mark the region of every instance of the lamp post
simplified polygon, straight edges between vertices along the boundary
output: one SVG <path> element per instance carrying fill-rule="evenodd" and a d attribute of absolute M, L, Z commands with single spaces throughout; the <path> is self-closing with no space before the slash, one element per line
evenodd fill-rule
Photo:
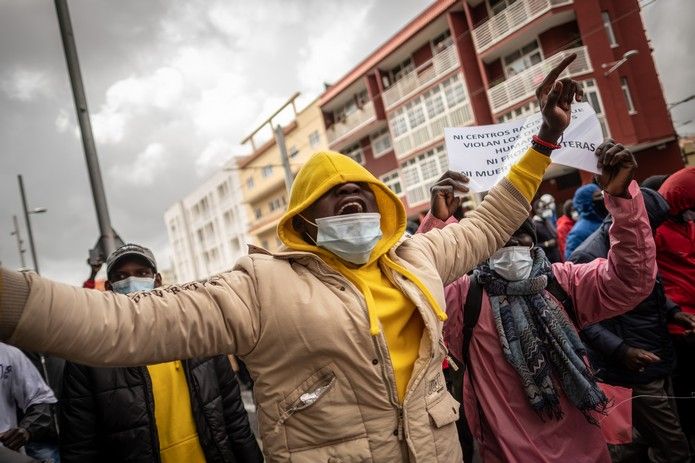
<path fill-rule="evenodd" d="M 39 269 L 37 259 L 37 255 L 34 243 L 30 218 L 30 214 L 35 214 L 47 212 L 47 208 L 36 208 L 29 210 L 27 206 L 27 202 L 24 187 L 22 175 L 18 175 L 18 180 L 20 193 L 27 230 L 30 248 L 32 256 L 34 270 L 38 275 Z"/>
<path fill-rule="evenodd" d="M 13 215 L 13 219 L 14 229 L 11 233 L 11 236 L 15 236 L 17 241 L 18 251 L 21 265 L 21 269 L 24 270 L 26 266 L 24 255 L 26 251 L 23 247 L 23 241 L 21 237 L 17 217 L 16 215 Z"/>
<path fill-rule="evenodd" d="M 600 66 L 604 69 L 610 68 L 604 73 L 604 76 L 607 76 L 613 72 L 626 62 L 631 58 L 639 54 L 638 50 L 632 50 L 626 51 L 621 59 L 613 62 L 608 63 L 604 63 Z"/>

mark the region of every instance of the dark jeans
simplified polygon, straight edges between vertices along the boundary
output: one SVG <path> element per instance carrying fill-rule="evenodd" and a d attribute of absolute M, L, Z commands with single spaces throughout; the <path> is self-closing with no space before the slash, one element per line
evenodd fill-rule
<path fill-rule="evenodd" d="M 658 463 L 685 463 L 690 461 L 690 454 L 686 437 L 681 428 L 675 402 L 670 396 L 673 395 L 670 378 L 666 377 L 643 385 L 632 385 L 633 395 L 632 408 L 633 426 L 637 432 L 633 443 L 619 446 L 610 446 L 611 454 L 613 462 L 628 462 L 633 463 L 647 461 Z"/>

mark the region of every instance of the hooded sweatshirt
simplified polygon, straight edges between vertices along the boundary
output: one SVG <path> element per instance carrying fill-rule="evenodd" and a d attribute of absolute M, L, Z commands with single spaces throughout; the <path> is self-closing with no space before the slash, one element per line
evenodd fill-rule
<path fill-rule="evenodd" d="M 388 267 L 412 282 L 421 290 L 440 320 L 446 320 L 446 315 L 425 285 L 411 273 L 388 257 L 387 251 L 403 238 L 406 225 L 406 215 L 404 205 L 393 192 L 367 170 L 346 156 L 336 152 L 321 152 L 314 155 L 300 172 L 293 184 L 287 213 L 280 220 L 277 230 L 278 235 L 284 244 L 291 249 L 315 253 L 354 284 L 365 297 L 372 335 L 377 335 L 383 330 L 393 366 L 399 401 L 403 400 L 419 349 L 424 326 L 422 319 L 413 303 L 382 269 Z M 382 237 L 375 247 L 367 263 L 359 267 L 347 264 L 329 251 L 305 241 L 294 228 L 292 219 L 336 186 L 347 182 L 364 183 L 369 185 L 374 195 L 381 218 Z M 549 163 L 549 158 L 531 150 L 521 162 L 513 167 L 508 179 L 530 200 L 542 178 L 542 173 Z"/>
<path fill-rule="evenodd" d="M 657 230 L 655 240 L 657 248 L 657 261 L 667 295 L 686 312 L 695 313 L 695 222 L 683 222 L 681 215 L 685 210 L 695 208 L 695 167 L 687 167 L 670 176 L 664 183 L 659 190 L 670 206 L 669 212 L 670 218 L 663 223 Z M 668 329 L 674 334 L 682 334 L 684 330 L 680 325 L 671 324 Z"/>
<path fill-rule="evenodd" d="M 573 199 L 573 205 L 580 217 L 568 235 L 565 248 L 565 259 L 569 259 L 569 257 L 576 248 L 583 243 L 585 239 L 601 226 L 603 219 L 596 211 L 593 202 L 593 194 L 600 189 L 596 184 L 587 184 L 577 189 Z"/>

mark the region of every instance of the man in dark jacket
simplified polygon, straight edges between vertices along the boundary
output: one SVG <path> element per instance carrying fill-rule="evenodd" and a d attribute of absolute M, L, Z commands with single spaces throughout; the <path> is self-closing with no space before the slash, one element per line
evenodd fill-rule
<path fill-rule="evenodd" d="M 666 297 L 659 277 L 650 295 L 630 312 L 589 326 L 581 332 L 589 350 L 589 357 L 598 377 L 608 383 L 633 389 L 633 423 L 644 445 L 630 445 L 614 450 L 614 461 L 641 461 L 648 448 L 652 449 L 652 462 L 689 462 L 690 458 L 687 440 L 681 428 L 674 402 L 666 397 L 672 395 L 671 376 L 675 363 L 675 357 L 666 322 L 675 320 L 691 329 L 695 328 L 695 317 L 680 311 L 679 307 Z M 601 226 L 569 256 L 572 262 L 583 263 L 607 256 L 610 246 L 608 231 L 612 223 L 611 217 L 607 217 Z M 661 195 L 647 188 L 641 188 L 653 232 L 667 217 L 668 205 Z"/>
<path fill-rule="evenodd" d="M 61 401 L 61 457 L 63 462 L 141 462 L 184 463 L 210 462 L 223 463 L 262 462 L 262 455 L 250 428 L 237 381 L 226 355 L 215 357 L 177 361 L 132 368 L 93 368 L 67 362 L 64 373 L 63 397 Z M 157 273 L 155 260 L 150 249 L 127 243 L 110 255 L 107 261 L 107 290 L 123 293 L 153 289 L 161 285 L 161 276 Z"/>
<path fill-rule="evenodd" d="M 555 208 L 555 199 L 549 194 L 545 194 L 534 204 L 534 213 L 533 220 L 538 240 L 538 246 L 542 248 L 551 263 L 562 262 L 558 246 L 557 237 L 557 222 Z"/>

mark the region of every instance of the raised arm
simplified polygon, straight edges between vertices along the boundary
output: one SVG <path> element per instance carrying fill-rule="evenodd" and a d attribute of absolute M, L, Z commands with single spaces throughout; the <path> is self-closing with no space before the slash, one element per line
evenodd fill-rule
<path fill-rule="evenodd" d="M 205 282 L 159 288 L 149 292 L 141 292 L 126 296 L 110 292 L 101 292 L 79 288 L 50 281 L 35 274 L 23 274 L 0 268 L 0 339 L 9 339 L 8 343 L 30 350 L 44 352 L 84 364 L 98 366 L 131 366 L 226 353 L 246 354 L 256 344 L 259 326 L 258 302 L 255 289 L 257 284 L 251 257 L 242 257 L 234 270 L 209 279 Z"/>
<path fill-rule="evenodd" d="M 598 148 L 599 164 L 603 163 L 604 172 L 599 181 L 603 185 L 606 206 L 613 219 L 609 232 L 611 246 L 607 258 L 599 258 L 584 264 L 565 263 L 553 265 L 553 271 L 557 280 L 573 301 L 579 321 L 582 326 L 615 316 L 632 309 L 652 291 L 656 277 L 655 246 L 642 195 L 635 181 L 631 181 L 636 165 L 633 155 L 619 144 L 609 141 Z"/>
<path fill-rule="evenodd" d="M 569 79 L 557 80 L 560 74 L 575 58 L 573 53 L 550 71 L 536 92 L 540 104 L 543 121 L 538 134 L 541 143 L 534 139 L 534 145 L 511 169 L 507 176 L 491 189 L 480 206 L 466 218 L 458 223 L 445 228 L 414 236 L 410 247 L 423 252 L 426 258 L 434 263 L 444 283 L 448 284 L 463 275 L 506 243 L 510 236 L 527 217 L 530 210 L 530 203 L 550 162 L 550 147 L 555 144 L 571 121 L 571 104 L 574 99 L 580 101 L 583 95 L 580 85 Z M 467 191 L 465 184 L 466 178 L 461 174 L 449 171 L 433 189 L 433 200 L 432 215 L 442 220 L 447 220 L 460 201 L 455 195 L 455 191 Z"/>

